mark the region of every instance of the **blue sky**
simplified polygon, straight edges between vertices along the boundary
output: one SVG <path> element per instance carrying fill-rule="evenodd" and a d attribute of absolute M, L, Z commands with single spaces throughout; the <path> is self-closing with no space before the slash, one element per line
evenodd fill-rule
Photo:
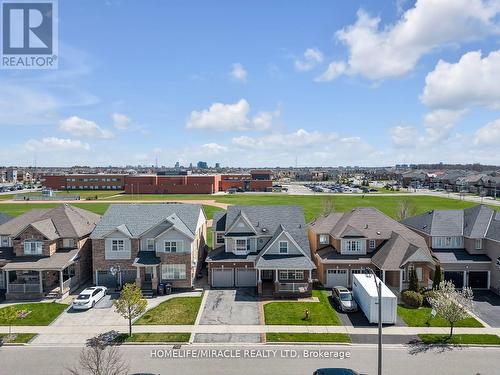
<path fill-rule="evenodd" d="M 177 160 L 186 165 L 202 160 L 227 166 L 293 166 L 323 166 L 356 165 L 376 166 L 419 162 L 500 163 L 500 4 L 499 0 L 338 1 L 124 1 L 59 1 L 59 69 L 51 71 L 0 71 L 0 125 L 3 141 L 0 150 L 0 165 L 31 165 L 36 157 L 38 165 L 152 165 L 157 157 L 159 164 L 172 166 Z"/>

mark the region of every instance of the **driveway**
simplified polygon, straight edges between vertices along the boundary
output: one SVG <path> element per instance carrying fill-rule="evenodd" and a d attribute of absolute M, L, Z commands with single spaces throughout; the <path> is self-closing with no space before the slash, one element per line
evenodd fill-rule
<path fill-rule="evenodd" d="M 475 291 L 474 294 L 474 310 L 475 314 L 492 327 L 500 327 L 500 296 L 490 291 Z"/>

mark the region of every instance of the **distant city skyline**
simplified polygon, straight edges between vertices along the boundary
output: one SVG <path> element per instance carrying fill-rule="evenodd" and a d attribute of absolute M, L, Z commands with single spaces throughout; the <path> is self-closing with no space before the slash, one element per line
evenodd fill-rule
<path fill-rule="evenodd" d="M 324 0 L 314 2 L 256 1 L 246 3 L 226 1 L 140 2 L 111 0 L 91 3 L 79 1 L 59 1 L 59 68 L 55 70 L 0 70 L 0 165 L 36 166 L 176 165 L 196 165 L 199 161 L 231 167 L 346 166 L 376 167 L 418 163 L 475 163 L 500 165 L 500 46 L 500 8 L 497 1 L 475 0 L 406 0 L 333 2 Z"/>

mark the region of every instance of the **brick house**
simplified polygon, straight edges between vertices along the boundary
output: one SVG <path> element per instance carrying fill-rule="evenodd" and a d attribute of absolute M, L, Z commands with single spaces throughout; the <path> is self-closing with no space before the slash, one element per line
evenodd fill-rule
<path fill-rule="evenodd" d="M 408 287 L 409 277 L 409 270 L 415 269 L 421 286 L 426 287 L 431 284 L 435 265 L 435 261 L 428 246 L 423 237 L 374 208 L 357 208 L 345 213 L 334 213 L 320 217 L 309 225 L 309 238 L 314 260 L 318 269 L 317 276 L 320 282 L 327 287 L 339 286 L 352 287 L 352 274 L 361 273 L 367 268 L 372 268 L 391 289 L 398 292 Z"/>
<path fill-rule="evenodd" d="M 435 210 L 403 220 L 402 223 L 423 237 L 444 270 L 444 278 L 453 281 L 456 287 L 468 286 L 474 289 L 490 289 L 500 294 L 500 213 L 485 205 L 479 205 L 461 210 Z"/>
<path fill-rule="evenodd" d="M 289 296 L 294 297 L 311 295 L 312 286 L 312 272 L 315 268 L 311 258 L 304 216 L 303 208 L 298 206 L 229 206 L 226 212 L 216 212 L 213 221 L 213 249 L 207 257 L 209 276 L 209 282 L 212 287 L 256 287 L 259 294 L 273 297 Z"/>
<path fill-rule="evenodd" d="M 2 246 L 0 250 L 0 286 L 5 290 L 7 299 L 38 299 L 46 297 L 57 298 L 63 298 L 91 278 L 91 242 L 88 237 L 101 217 L 91 212 L 65 204 L 51 209 L 34 209 L 0 225 L 0 242 Z"/>
<path fill-rule="evenodd" d="M 110 206 L 91 235 L 93 247 L 93 279 L 95 284 L 115 288 L 120 287 L 126 283 L 136 283 L 145 293 L 150 294 L 155 291 L 159 283 L 169 283 L 175 288 L 191 288 L 204 260 L 206 244 L 206 218 L 201 205 L 193 204 L 165 203 L 163 204 L 114 204 Z"/>

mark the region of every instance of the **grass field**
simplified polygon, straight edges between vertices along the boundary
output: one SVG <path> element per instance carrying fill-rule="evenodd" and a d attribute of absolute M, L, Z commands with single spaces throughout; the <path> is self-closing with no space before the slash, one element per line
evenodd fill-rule
<path fill-rule="evenodd" d="M 266 333 L 266 342 L 298 342 L 331 343 L 350 343 L 351 341 L 350 336 L 346 334 L 338 333 Z"/>
<path fill-rule="evenodd" d="M 439 317 L 431 318 L 431 308 L 426 307 L 422 307 L 418 309 L 409 308 L 399 305 L 397 309 L 398 314 L 401 318 L 403 320 L 411 327 L 449 327 L 449 323 L 445 320 Z M 455 324 L 455 327 L 467 327 L 480 328 L 484 326 L 481 323 L 472 317 L 468 318 L 460 321 Z"/>
<path fill-rule="evenodd" d="M 114 190 L 69 190 L 67 191 L 60 191 L 56 192 L 56 195 L 61 196 L 66 196 L 68 195 L 73 196 L 78 195 L 83 200 L 87 198 L 93 198 L 97 197 L 97 199 L 107 199 L 116 195 L 122 194 L 124 192 L 119 190 L 112 191 Z"/>
<path fill-rule="evenodd" d="M 68 306 L 67 304 L 53 303 L 27 303 L 25 304 L 20 304 L 8 306 L 0 309 L 0 326 L 5 326 L 9 324 L 2 318 L 2 310 L 6 309 L 10 310 L 15 309 L 16 311 L 20 311 L 24 310 L 29 312 L 26 317 L 17 319 L 11 324 L 14 326 L 28 325 L 35 326 L 47 326 L 59 316 Z"/>
<path fill-rule="evenodd" d="M 166 301 L 154 308 L 148 311 L 134 323 L 137 325 L 190 325 L 194 324 L 201 303 L 202 297 L 177 297 Z"/>
<path fill-rule="evenodd" d="M 269 325 L 341 325 L 340 320 L 335 310 L 330 303 L 326 291 L 317 290 L 313 290 L 313 296 L 319 298 L 319 302 L 272 302 L 264 305 L 265 324 Z M 310 313 L 309 318 L 305 321 L 304 316 L 306 308 Z"/>
<path fill-rule="evenodd" d="M 117 342 L 121 343 L 125 342 L 130 343 L 184 343 L 189 341 L 190 335 L 189 333 L 135 333 L 130 336 L 123 334 L 119 336 L 116 340 Z"/>
<path fill-rule="evenodd" d="M 7 334 L 0 334 L 0 341 L 5 340 L 4 342 L 7 343 L 13 343 L 18 344 L 23 343 L 27 343 L 33 339 L 33 338 L 38 335 L 34 333 L 13 333 L 11 334 L 15 337 L 9 339 Z"/>
<path fill-rule="evenodd" d="M 418 334 L 420 340 L 425 344 L 453 345 L 500 345 L 500 337 L 496 335 L 490 334 L 456 334 L 449 338 L 449 335 L 435 334 Z"/>

